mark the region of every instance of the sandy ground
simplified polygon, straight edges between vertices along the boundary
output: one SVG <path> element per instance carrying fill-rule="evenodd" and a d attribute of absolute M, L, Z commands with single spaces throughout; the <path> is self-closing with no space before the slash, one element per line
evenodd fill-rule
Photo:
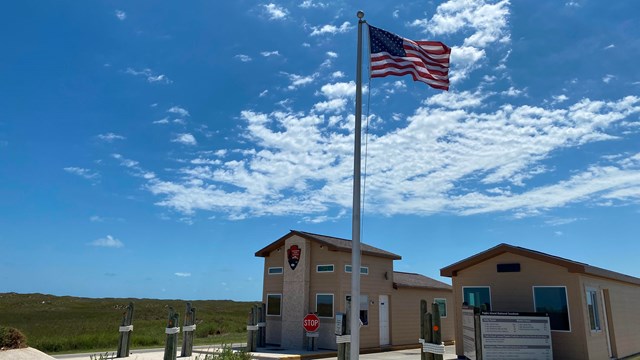
<path fill-rule="evenodd" d="M 25 348 L 23 349 L 16 349 L 10 350 L 0 351 L 0 360 L 50 360 L 54 358 L 36 349 L 32 348 Z"/>

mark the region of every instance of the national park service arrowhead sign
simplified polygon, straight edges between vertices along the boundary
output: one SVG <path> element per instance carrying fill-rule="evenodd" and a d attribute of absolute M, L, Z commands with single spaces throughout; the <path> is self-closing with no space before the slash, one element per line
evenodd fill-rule
<path fill-rule="evenodd" d="M 288 262 L 292 270 L 295 270 L 299 262 L 301 254 L 301 249 L 296 245 L 292 245 L 287 251 Z"/>

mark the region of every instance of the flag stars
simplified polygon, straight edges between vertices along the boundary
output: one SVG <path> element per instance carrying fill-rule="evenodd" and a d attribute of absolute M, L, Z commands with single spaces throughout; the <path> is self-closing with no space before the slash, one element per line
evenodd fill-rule
<path fill-rule="evenodd" d="M 403 38 L 386 31 L 370 26 L 369 29 L 370 33 L 371 49 L 371 53 L 386 52 L 393 56 L 397 56 L 402 57 L 407 56 L 403 46 Z"/>

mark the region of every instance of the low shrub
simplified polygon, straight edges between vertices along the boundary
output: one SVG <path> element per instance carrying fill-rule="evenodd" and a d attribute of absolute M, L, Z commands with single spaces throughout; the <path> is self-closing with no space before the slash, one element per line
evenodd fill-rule
<path fill-rule="evenodd" d="M 0 349 L 3 350 L 16 349 L 23 348 L 27 347 L 26 337 L 18 330 L 14 328 L 8 327 L 0 327 Z"/>

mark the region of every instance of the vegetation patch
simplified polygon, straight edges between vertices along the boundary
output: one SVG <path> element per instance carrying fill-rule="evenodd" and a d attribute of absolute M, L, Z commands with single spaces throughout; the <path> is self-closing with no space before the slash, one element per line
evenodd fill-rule
<path fill-rule="evenodd" d="M 0 350 L 6 350 L 23 348 L 27 347 L 26 337 L 18 330 L 14 328 L 10 327 L 0 327 Z"/>
<path fill-rule="evenodd" d="M 134 329 L 131 335 L 131 348 L 163 347 L 165 342 L 168 310 L 171 305 L 180 315 L 180 326 L 184 320 L 184 314 L 187 300 L 167 300 L 120 298 L 104 298 L 100 299 L 32 294 L 0 293 L 0 306 L 1 322 L 3 326 L 18 327 L 29 340 L 29 345 L 46 353 L 61 353 L 114 351 L 117 347 L 119 335 L 118 329 L 124 313 L 129 302 L 134 302 L 133 325 Z M 203 345 L 242 342 L 246 342 L 246 327 L 247 315 L 255 302 L 238 302 L 227 300 L 189 301 L 196 309 L 196 328 L 193 345 Z"/>

